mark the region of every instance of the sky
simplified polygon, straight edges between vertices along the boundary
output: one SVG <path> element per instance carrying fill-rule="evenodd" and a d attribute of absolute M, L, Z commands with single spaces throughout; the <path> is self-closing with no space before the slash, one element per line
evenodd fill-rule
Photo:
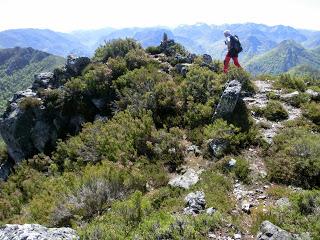
<path fill-rule="evenodd" d="M 8 29 L 23 28 L 48 28 L 56 31 L 69 32 L 73 30 L 84 29 L 96 29 L 108 27 L 120 28 L 129 27 L 140 27 L 163 26 L 174 27 L 183 24 L 188 24 L 203 23 L 221 25 L 219 24 L 244 23 L 248 22 L 261 23 L 268 25 L 276 25 L 281 24 L 298 28 L 320 30 L 320 0 L 209 0 L 100 0 L 0 0 L 0 31 Z"/>

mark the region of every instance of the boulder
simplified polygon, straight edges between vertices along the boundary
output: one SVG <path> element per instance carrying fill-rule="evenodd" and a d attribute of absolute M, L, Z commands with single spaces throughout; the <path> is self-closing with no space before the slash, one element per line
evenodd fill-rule
<path fill-rule="evenodd" d="M 212 57 L 208 54 L 203 54 L 202 59 L 203 57 L 203 62 L 206 64 L 211 64 L 212 62 Z"/>
<path fill-rule="evenodd" d="M 180 63 L 182 64 L 178 64 L 174 67 L 176 67 L 176 71 L 180 74 L 185 77 L 188 71 L 188 67 L 189 68 L 191 64 L 187 63 Z"/>
<path fill-rule="evenodd" d="M 205 196 L 204 192 L 200 191 L 196 191 L 198 192 L 194 192 L 190 193 L 185 197 L 186 207 L 184 210 L 184 213 L 187 214 L 198 214 L 202 211 L 204 211 L 206 205 Z"/>
<path fill-rule="evenodd" d="M 0 228 L 0 239 L 5 240 L 48 240 L 46 239 L 55 240 L 76 240 L 80 239 L 75 230 L 68 228 L 47 228 L 41 225 L 37 224 L 26 224 L 22 225 L 14 224 L 6 224 Z"/>
<path fill-rule="evenodd" d="M 310 97 L 312 100 L 319 101 L 320 99 L 320 92 L 317 92 L 311 89 L 308 89 L 306 92 Z"/>
<path fill-rule="evenodd" d="M 208 145 L 209 149 L 209 151 L 212 155 L 214 158 L 218 158 L 222 157 L 227 149 L 228 149 L 229 143 L 226 139 L 218 138 L 210 141 Z"/>
<path fill-rule="evenodd" d="M 70 55 L 67 57 L 67 61 L 66 68 L 67 71 L 70 75 L 75 76 L 80 75 L 82 71 L 90 62 L 90 58 L 86 57 L 75 57 Z"/>
<path fill-rule="evenodd" d="M 196 184 L 199 180 L 199 176 L 197 172 L 196 171 L 192 169 L 188 169 L 183 175 L 180 175 L 174 178 L 169 181 L 169 185 L 173 187 L 178 187 L 186 189 L 189 189 L 192 185 Z"/>
<path fill-rule="evenodd" d="M 45 72 L 37 74 L 34 77 L 34 81 L 32 85 L 32 90 L 36 90 L 40 88 L 46 89 L 50 87 L 50 83 L 53 79 L 54 75 L 52 72 Z"/>
<path fill-rule="evenodd" d="M 214 113 L 213 119 L 214 118 L 215 119 L 219 118 L 223 118 L 225 119 L 230 117 L 233 112 L 238 101 L 242 86 L 240 82 L 236 80 L 233 80 L 228 83 L 227 83 L 224 91 L 221 97 L 218 105 Z"/>
<path fill-rule="evenodd" d="M 198 156 L 201 155 L 201 151 L 197 145 L 191 145 L 189 146 L 188 146 L 186 150 L 188 153 L 192 153 L 196 155 L 194 156 Z"/>
<path fill-rule="evenodd" d="M 284 101 L 290 102 L 291 100 L 299 95 L 299 92 L 298 91 L 294 91 L 294 92 L 286 94 L 280 95 L 280 99 Z"/>
<path fill-rule="evenodd" d="M 92 119 L 101 109 L 104 104 L 100 99 L 90 99 L 86 100 L 91 111 L 92 116 L 85 116 L 79 115 L 76 111 L 72 114 L 70 111 L 66 112 L 63 107 L 48 111 L 44 104 L 45 100 L 40 98 L 39 88 L 49 91 L 53 88 L 59 88 L 64 81 L 59 81 L 68 79 L 81 73 L 84 68 L 90 63 L 90 59 L 86 57 L 73 57 L 69 56 L 65 67 L 60 69 L 55 69 L 54 73 L 50 72 L 39 73 L 34 76 L 34 82 L 31 88 L 16 93 L 9 101 L 8 107 L 0 119 L 0 134 L 7 145 L 8 151 L 13 163 L 18 163 L 23 159 L 31 157 L 35 154 L 42 152 L 48 153 L 54 149 L 57 139 L 65 136 L 68 134 L 74 134 L 80 131 L 82 123 Z M 30 103 L 26 109 L 20 107 L 20 103 L 27 98 L 33 98 L 39 100 L 32 102 L 30 99 Z M 0 175 L 4 178 L 10 172 L 8 168 L 9 164 L 5 164 L 0 169 Z"/>
<path fill-rule="evenodd" d="M 256 240 L 300 240 L 305 239 L 303 240 L 311 239 L 309 236 L 309 234 L 305 234 L 301 235 L 300 236 L 296 234 L 292 234 L 282 229 L 268 221 L 263 221 L 260 227 L 260 230 L 257 235 Z"/>
<path fill-rule="evenodd" d="M 45 110 L 40 106 L 36 106 L 26 110 L 21 109 L 18 107 L 12 111 L 6 112 L 0 120 L 0 132 L 4 141 L 7 145 L 9 154 L 12 159 L 17 163 L 18 163 L 23 159 L 30 157 L 38 152 L 44 152 L 45 148 L 50 145 L 57 140 L 58 135 L 57 130 L 52 121 L 46 117 Z"/>

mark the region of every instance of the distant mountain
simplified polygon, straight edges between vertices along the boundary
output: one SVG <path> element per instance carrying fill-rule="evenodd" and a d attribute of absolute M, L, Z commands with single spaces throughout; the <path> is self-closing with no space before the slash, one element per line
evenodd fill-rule
<path fill-rule="evenodd" d="M 41 72 L 46 71 L 50 71 L 57 67 L 64 65 L 65 60 L 64 58 L 56 56 L 37 50 L 30 48 L 23 48 L 17 47 L 15 48 L 1 49 L 0 52 L 0 114 L 4 109 L 8 99 L 12 97 L 13 93 L 24 89 L 28 87 L 33 82 L 35 74 Z"/>
<path fill-rule="evenodd" d="M 12 30 L 8 30 L 0 32 L 0 48 L 25 47 L 31 47 L 35 49 L 47 52 L 53 54 L 61 56 L 66 56 L 69 54 L 86 55 L 90 54 L 86 46 L 80 43 L 78 39 L 73 36 L 69 34 L 56 32 L 50 30 L 44 29 L 16 29 Z"/>
<path fill-rule="evenodd" d="M 320 57 L 312 51 L 305 49 L 302 45 L 297 43 L 292 40 L 286 40 L 281 42 L 277 47 L 271 50 L 266 53 L 260 55 L 253 58 L 246 64 L 246 68 L 251 72 L 256 74 L 259 73 L 266 73 L 277 74 L 289 71 L 292 68 L 300 65 L 309 66 L 316 68 L 320 68 Z"/>
<path fill-rule="evenodd" d="M 129 37 L 137 39 L 145 47 L 152 45 L 157 45 L 161 40 L 163 33 L 166 32 L 170 38 L 172 38 L 186 47 L 191 52 L 199 54 L 207 53 L 218 59 L 223 60 L 226 52 L 226 48 L 224 41 L 223 31 L 228 28 L 233 33 L 238 35 L 242 43 L 244 51 L 239 56 L 241 62 L 246 63 L 256 56 L 267 52 L 274 48 L 284 40 L 293 40 L 308 49 L 312 49 L 320 47 L 320 31 L 315 31 L 300 29 L 296 29 L 289 26 L 278 25 L 276 26 L 269 26 L 262 24 L 251 23 L 237 24 L 211 25 L 202 23 L 191 25 L 181 25 L 175 28 L 163 27 L 152 27 L 142 28 L 136 27 L 119 29 L 107 28 L 92 30 L 80 30 L 69 33 L 60 33 L 49 30 L 29 29 L 25 29 L 9 30 L 0 32 L 0 48 L 19 46 L 24 47 L 31 47 L 61 56 L 65 56 L 70 53 L 78 55 L 83 55 L 92 56 L 96 48 L 105 42 L 117 38 L 122 38 Z"/>

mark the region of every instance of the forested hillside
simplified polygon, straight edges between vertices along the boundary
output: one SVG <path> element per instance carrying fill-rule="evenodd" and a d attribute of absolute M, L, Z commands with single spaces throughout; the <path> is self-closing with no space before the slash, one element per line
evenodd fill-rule
<path fill-rule="evenodd" d="M 25 48 L 15 47 L 17 48 L 0 49 L 0 113 L 2 113 L 7 105 L 7 101 L 12 97 L 15 92 L 23 90 L 33 83 L 34 79 L 34 75 L 40 72 L 51 71 L 58 67 L 64 65 L 65 59 L 61 57 L 56 56 L 40 51 L 29 48 Z"/>

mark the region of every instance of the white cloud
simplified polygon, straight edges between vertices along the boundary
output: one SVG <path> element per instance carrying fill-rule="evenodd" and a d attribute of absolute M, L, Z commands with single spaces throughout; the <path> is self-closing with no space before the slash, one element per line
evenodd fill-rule
<path fill-rule="evenodd" d="M 248 0 L 177 0 L 116 0 L 112 1 L 106 0 L 24 0 L 1 0 L 0 17 L 0 30 L 15 28 L 24 28 L 28 27 L 37 28 L 48 28 L 63 31 L 70 31 L 76 29 L 95 29 L 109 26 L 113 27 L 152 26 L 158 25 L 175 26 L 181 24 L 193 24 L 199 22 L 203 22 L 211 24 L 254 22 L 272 25 L 280 24 L 303 28 L 320 30 L 320 22 L 317 21 L 320 8 L 320 1 L 316 0 L 270 0 L 266 1 Z"/>

